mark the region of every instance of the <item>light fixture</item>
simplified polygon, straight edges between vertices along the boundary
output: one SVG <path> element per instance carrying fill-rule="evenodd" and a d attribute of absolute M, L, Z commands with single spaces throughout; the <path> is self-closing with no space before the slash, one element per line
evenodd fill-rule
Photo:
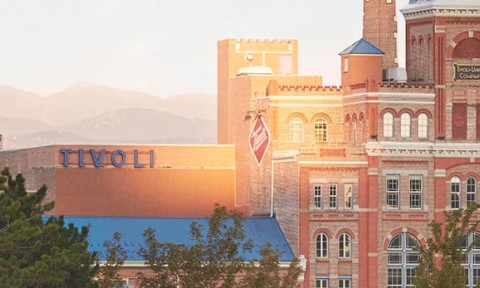
<path fill-rule="evenodd" d="M 246 112 L 244 119 L 244 121 L 247 121 L 251 119 L 253 114 L 254 115 L 257 117 L 261 116 L 264 113 L 266 113 L 266 111 L 265 109 L 262 109 L 258 110 L 250 110 Z"/>

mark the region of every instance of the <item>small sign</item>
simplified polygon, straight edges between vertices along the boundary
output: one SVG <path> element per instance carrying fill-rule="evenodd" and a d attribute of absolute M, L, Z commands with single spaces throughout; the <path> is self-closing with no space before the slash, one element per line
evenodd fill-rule
<path fill-rule="evenodd" d="M 252 153 L 259 167 L 260 167 L 263 160 L 266 154 L 268 147 L 270 143 L 270 134 L 266 125 L 261 116 L 259 114 L 256 118 L 250 134 L 249 141 L 249 146 Z"/>
<path fill-rule="evenodd" d="M 454 64 L 454 79 L 455 81 L 460 80 L 480 80 L 480 65 L 466 65 Z"/>

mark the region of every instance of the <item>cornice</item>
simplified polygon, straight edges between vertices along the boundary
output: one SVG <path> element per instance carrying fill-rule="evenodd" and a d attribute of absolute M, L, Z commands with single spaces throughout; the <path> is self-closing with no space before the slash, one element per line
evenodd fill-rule
<path fill-rule="evenodd" d="M 426 158 L 430 157 L 445 158 L 476 158 L 480 157 L 480 143 L 434 143 L 430 142 L 426 143 L 416 142 L 410 142 L 406 143 L 398 142 L 368 142 L 366 145 L 366 151 L 368 156 L 397 157 L 421 157 Z"/>
<path fill-rule="evenodd" d="M 480 17 L 480 6 L 475 8 L 471 7 L 431 7 L 419 8 L 415 9 L 415 8 L 401 10 L 406 20 L 412 20 L 433 17 Z"/>

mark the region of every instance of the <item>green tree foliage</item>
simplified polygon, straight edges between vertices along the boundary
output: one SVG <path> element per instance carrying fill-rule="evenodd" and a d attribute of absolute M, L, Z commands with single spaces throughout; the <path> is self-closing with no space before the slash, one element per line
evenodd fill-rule
<path fill-rule="evenodd" d="M 99 274 L 99 278 L 98 282 L 101 288 L 121 288 L 126 282 L 120 277 L 119 272 L 127 258 L 127 254 L 125 250 L 121 244 L 121 234 L 118 232 L 114 233 L 111 241 L 104 241 L 103 246 L 106 251 L 106 260 L 103 266 L 100 267 Z"/>
<path fill-rule="evenodd" d="M 417 288 L 450 288 L 465 287 L 465 270 L 461 265 L 462 261 L 466 255 L 472 248 L 472 244 L 469 244 L 465 252 L 462 248 L 462 240 L 467 235 L 475 232 L 479 224 L 479 221 L 472 221 L 472 215 L 478 208 L 478 204 L 471 204 L 464 210 L 456 210 L 445 212 L 445 225 L 433 221 L 429 224 L 432 237 L 428 238 L 426 247 L 419 247 L 420 253 L 420 258 L 419 265 L 416 269 L 416 276 L 415 283 Z"/>
<path fill-rule="evenodd" d="M 266 243 L 259 252 L 262 257 L 258 263 L 255 261 L 251 261 L 246 267 L 246 274 L 238 287 L 245 288 L 286 288 L 299 287 L 298 278 L 303 272 L 299 265 L 299 261 L 296 257 L 290 264 L 289 267 L 286 271 L 279 269 L 279 261 L 281 254 L 278 250 L 273 249 L 270 243 Z"/>
<path fill-rule="evenodd" d="M 25 180 L 20 173 L 14 179 L 10 174 L 8 169 L 1 171 L 0 179 L 0 282 L 2 287 L 16 288 L 71 287 L 94 287 L 95 283 L 91 280 L 96 272 L 97 266 L 93 265 L 96 261 L 96 254 L 87 252 L 87 244 L 88 228 L 84 227 L 79 231 L 74 225 L 65 226 L 63 217 L 51 217 L 46 221 L 42 221 L 43 214 L 53 208 L 54 202 L 42 203 L 46 195 L 47 188 L 43 185 L 36 193 L 27 193 L 25 187 Z"/>
<path fill-rule="evenodd" d="M 247 239 L 243 227 L 244 219 L 240 213 L 228 211 L 223 207 L 216 205 L 213 215 L 209 218 L 207 234 L 204 235 L 202 226 L 195 222 L 191 224 L 191 237 L 194 243 L 190 246 L 168 243 L 162 243 L 156 240 L 154 229 L 148 229 L 144 232 L 145 246 L 139 250 L 139 254 L 144 258 L 146 263 L 152 269 L 152 274 L 139 273 L 140 287 L 147 288 L 168 288 L 187 287 L 191 288 L 238 287 L 296 287 L 296 281 L 301 270 L 298 266 L 298 260 L 294 261 L 288 272 L 282 275 L 278 273 L 280 252 L 271 249 L 271 245 L 264 246 L 261 253 L 263 258 L 260 262 L 260 267 L 255 266 L 253 262 L 247 265 L 245 260 L 241 255 L 240 251 L 251 251 L 253 247 L 252 241 Z M 272 286 L 247 286 L 251 283 L 246 280 L 240 283 L 237 277 L 241 274 L 247 274 L 249 280 L 258 276 L 267 281 L 271 281 Z"/>

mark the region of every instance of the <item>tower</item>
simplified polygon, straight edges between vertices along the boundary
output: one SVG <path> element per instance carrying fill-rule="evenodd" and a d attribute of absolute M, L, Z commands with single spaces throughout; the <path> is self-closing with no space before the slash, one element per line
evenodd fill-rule
<path fill-rule="evenodd" d="M 240 99 L 232 99 L 229 87 L 229 80 L 242 72 L 240 70 L 250 67 L 250 74 L 263 74 L 267 73 L 275 75 L 296 75 L 298 72 L 298 55 L 297 40 L 276 40 L 228 39 L 218 41 L 217 78 L 217 97 L 218 101 L 217 106 L 217 135 L 219 144 L 232 144 L 232 125 L 231 121 L 233 108 L 238 108 Z M 270 72 L 266 72 L 266 67 L 270 68 Z"/>
<path fill-rule="evenodd" d="M 395 0 L 364 0 L 363 36 L 364 39 L 384 52 L 385 56 L 383 60 L 383 69 L 398 67 L 397 56 L 397 48 L 396 39 L 397 32 L 396 9 Z"/>
<path fill-rule="evenodd" d="M 407 69 L 409 81 L 423 81 L 435 83 L 435 130 L 436 136 L 439 140 L 478 142 L 480 138 L 480 73 L 480 7 L 478 1 L 472 0 L 410 0 L 408 5 L 401 10 L 406 20 L 406 55 Z"/>

